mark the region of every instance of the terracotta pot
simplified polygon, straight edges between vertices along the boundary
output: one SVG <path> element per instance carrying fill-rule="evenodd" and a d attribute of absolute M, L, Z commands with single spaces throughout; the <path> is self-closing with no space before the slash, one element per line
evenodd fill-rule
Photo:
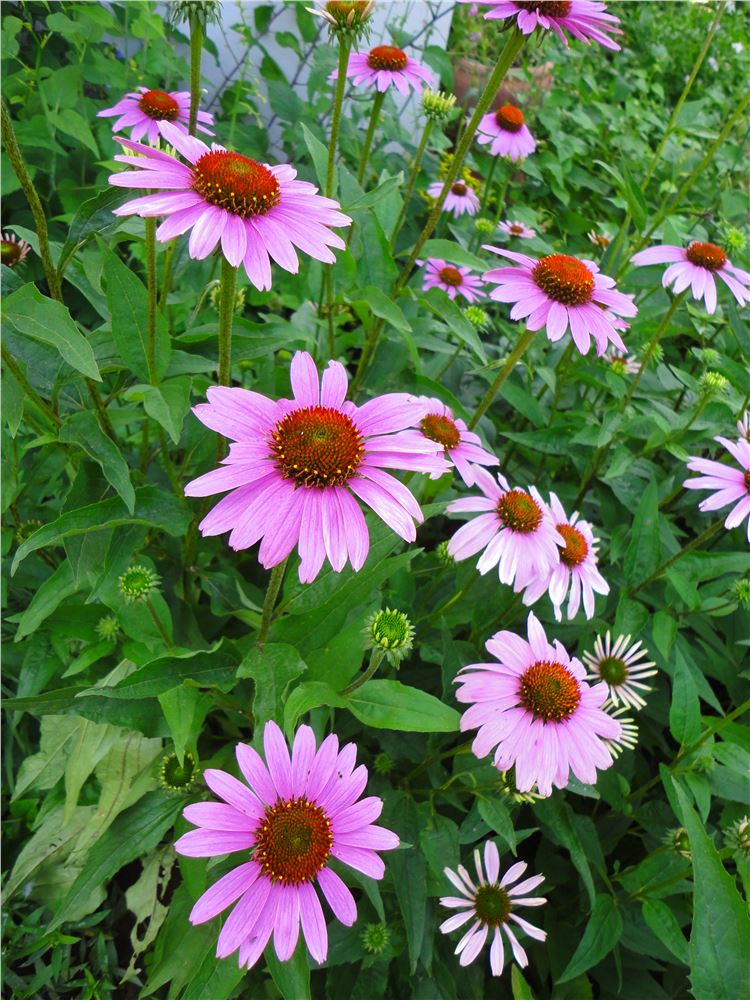
<path fill-rule="evenodd" d="M 549 61 L 539 66 L 531 67 L 531 73 L 535 81 L 534 87 L 516 70 L 510 70 L 493 101 L 491 107 L 495 109 L 506 103 L 517 104 L 523 108 L 532 103 L 539 103 L 542 96 L 553 87 L 553 63 Z M 459 57 L 454 64 L 454 90 L 458 103 L 465 107 L 473 106 L 491 74 L 492 67 L 466 57 Z"/>

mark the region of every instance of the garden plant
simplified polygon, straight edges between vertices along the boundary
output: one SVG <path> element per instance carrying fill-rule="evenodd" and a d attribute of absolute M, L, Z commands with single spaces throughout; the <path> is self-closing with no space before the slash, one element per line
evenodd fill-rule
<path fill-rule="evenodd" d="M 750 180 L 748 165 L 750 7 L 729 1 L 610 3 L 587 0 L 226 2 L 7 2 L 2 5 L 3 565 L 3 996 L 45 998 L 512 1000 L 748 1000 L 750 996 L 750 663 Z"/>

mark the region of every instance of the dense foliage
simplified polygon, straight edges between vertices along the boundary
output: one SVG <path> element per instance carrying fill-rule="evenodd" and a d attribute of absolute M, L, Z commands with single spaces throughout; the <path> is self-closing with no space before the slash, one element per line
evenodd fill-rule
<path fill-rule="evenodd" d="M 582 660 L 607 632 L 641 641 L 656 667 L 636 719 L 639 737 L 588 785 L 573 777 L 545 798 L 471 752 L 475 732 L 459 733 L 458 670 L 492 658 L 484 644 L 500 629 L 526 638 L 528 609 L 495 570 L 479 575 L 473 558 L 456 561 L 444 545 L 472 515 L 446 513 L 447 503 L 479 494 L 456 473 L 399 472 L 425 513 L 413 544 L 365 507 L 371 548 L 361 569 L 323 567 L 312 582 L 300 583 L 295 549 L 283 579 L 260 566 L 257 545 L 237 551 L 197 527 L 217 498 L 185 497 L 185 484 L 215 467 L 223 442 L 192 413 L 222 370 L 217 331 L 231 322 L 221 252 L 193 260 L 187 234 L 157 247 L 154 273 L 145 220 L 112 212 L 141 193 L 107 183 L 123 166 L 105 110 L 136 87 L 188 90 L 191 20 L 168 23 L 158 4 L 7 2 L 2 8 L 3 102 L 49 230 L 53 282 L 3 126 L 3 226 L 32 247 L 23 260 L 3 259 L 4 864 L 4 989 L 11 997 L 328 998 L 586 998 L 736 1000 L 747 993 L 750 883 L 748 685 L 750 566 L 744 526 L 724 529 L 727 510 L 699 511 L 700 494 L 682 488 L 690 457 L 722 459 L 715 435 L 731 440 L 750 401 L 749 315 L 720 281 L 716 311 L 661 286 L 663 267 L 632 267 L 630 254 L 653 244 L 717 243 L 737 268 L 749 269 L 746 83 L 750 72 L 748 11 L 730 3 L 706 49 L 721 4 L 614 4 L 624 32 L 619 52 L 538 31 L 526 41 L 503 93 L 522 108 L 537 151 L 513 165 L 472 142 L 461 176 L 482 201 L 478 217 L 444 214 L 420 253 L 478 273 L 511 263 L 481 249 L 487 243 L 538 258 L 557 252 L 595 261 L 639 307 L 622 334 L 630 359 L 575 350 L 569 332 L 554 344 L 540 331 L 527 345 L 505 302 L 482 298 L 473 313 L 439 287 L 424 291 L 422 269 L 398 278 L 430 213 L 427 186 L 445 176 L 471 112 L 460 104 L 432 125 L 424 148 L 422 105 L 386 94 L 368 162 L 360 162 L 375 91 L 349 84 L 345 89 L 334 196 L 353 223 L 331 267 L 301 252 L 299 274 L 274 266 L 271 290 L 257 290 L 240 266 L 232 296 L 231 382 L 275 400 L 290 397 L 290 367 L 295 351 L 344 364 L 356 404 L 393 392 L 438 398 L 477 431 L 509 484 L 551 493 L 593 525 L 608 594 L 596 596 L 595 616 L 557 619 L 546 591 L 533 605 L 548 637 Z M 263 726 L 273 719 L 291 739 L 298 724 L 355 744 L 369 775 L 366 794 L 383 798 L 382 824 L 402 841 L 386 854 L 383 881 L 338 865 L 359 909 L 353 927 L 330 919 L 327 960 L 310 959 L 302 937 L 290 962 L 279 962 L 272 942 L 249 972 L 215 952 L 222 916 L 193 927 L 187 917 L 199 896 L 238 860 L 183 857 L 173 843 L 190 829 L 183 807 L 212 798 L 201 773 L 216 767 L 238 775 L 234 752 L 240 741 L 263 753 Z M 244 4 L 230 34 L 244 54 L 235 68 L 208 35 L 202 59 L 225 80 L 211 101 L 216 141 L 253 159 L 291 165 L 325 191 L 339 36 L 300 4 Z M 507 946 L 503 977 L 492 979 L 487 949 L 464 968 L 453 953 L 462 933 L 440 934 L 452 871 L 491 837 L 501 853 L 501 872 L 520 859 L 544 879 L 546 905 L 531 914 L 547 941 L 522 936 L 530 963 L 521 970 Z M 487 66 L 461 99 L 474 102 L 510 34 L 470 6 L 389 4 L 385 36 L 431 68 L 448 94 L 462 58 Z M 535 233 L 526 240 L 495 230 L 498 219 L 518 220 Z M 448 51 L 433 39 L 434 24 L 453 15 Z M 411 199 L 403 198 L 414 158 L 423 154 Z M 699 72 L 674 121 L 670 118 L 697 63 Z M 486 396 L 511 357 L 507 380 Z"/>

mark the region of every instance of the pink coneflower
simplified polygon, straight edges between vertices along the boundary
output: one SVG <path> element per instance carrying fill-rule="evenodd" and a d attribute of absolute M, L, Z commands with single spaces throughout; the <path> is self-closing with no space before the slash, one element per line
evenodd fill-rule
<path fill-rule="evenodd" d="M 623 34 L 616 26 L 620 19 L 606 12 L 606 5 L 596 0 L 479 0 L 480 5 L 492 7 L 485 15 L 485 20 L 515 18 L 519 29 L 525 36 L 537 29 L 553 30 L 567 47 L 565 31 L 587 44 L 594 41 L 611 50 L 620 51 L 620 46 L 610 38 L 608 34 Z"/>
<path fill-rule="evenodd" d="M 629 374 L 636 374 L 640 369 L 640 364 L 635 355 L 618 350 L 617 348 L 613 348 L 605 355 L 605 359 L 610 365 L 613 371 L 620 375 Z"/>
<path fill-rule="evenodd" d="M 737 501 L 724 522 L 726 528 L 731 529 L 741 524 L 744 519 L 748 517 L 747 536 L 750 542 L 750 443 L 746 438 L 733 442 L 718 436 L 713 439 L 720 443 L 740 465 L 741 469 L 736 469 L 719 462 L 695 457 L 691 457 L 687 464 L 689 470 L 704 473 L 701 477 L 686 480 L 682 485 L 689 489 L 708 489 L 716 491 L 699 504 L 699 508 L 702 512 L 717 510 Z"/>
<path fill-rule="evenodd" d="M 191 258 L 204 260 L 220 242 L 221 251 L 233 267 L 243 264 L 251 283 L 261 290 L 271 289 L 270 257 L 285 270 L 297 274 L 300 264 L 294 247 L 325 263 L 336 263 L 331 247 L 343 249 L 346 243 L 328 227 L 350 226 L 351 218 L 340 212 L 338 202 L 318 195 L 315 185 L 295 179 L 296 171 L 288 164 L 268 166 L 214 144 L 210 149 L 200 140 L 177 129 L 172 123 L 162 123 L 162 136 L 190 162 L 188 166 L 165 152 L 120 138 L 119 143 L 141 156 L 118 155 L 114 158 L 135 168 L 110 176 L 110 185 L 161 190 L 132 200 L 115 210 L 114 215 L 169 216 L 158 228 L 156 236 L 163 243 L 192 229 L 188 247 Z"/>
<path fill-rule="evenodd" d="M 642 660 L 649 654 L 640 640 L 630 646 L 631 635 L 620 635 L 613 644 L 608 630 L 604 639 L 598 635 L 595 641 L 593 654 L 587 651 L 583 652 L 583 661 L 588 671 L 586 680 L 606 683 L 608 687 L 608 698 L 615 706 L 621 705 L 632 710 L 642 709 L 646 703 L 640 692 L 650 692 L 653 688 L 643 683 L 644 679 L 655 675 L 657 671 L 655 662 Z"/>
<path fill-rule="evenodd" d="M 536 784 L 541 795 L 551 795 L 552 787 L 563 788 L 568 784 L 570 771 L 583 783 L 594 784 L 597 770 L 607 769 L 613 761 L 604 740 L 618 740 L 621 734 L 620 724 L 600 708 L 607 697 L 607 684 L 590 687 L 585 681 L 585 669 L 577 657 L 571 657 L 559 641 L 548 642 L 543 628 L 532 612 L 528 615 L 528 642 L 510 631 L 497 632 L 485 646 L 500 662 L 475 664 L 462 668 L 456 681 L 460 686 L 456 696 L 458 701 L 472 705 L 461 717 L 461 731 L 479 728 L 471 749 L 480 760 L 495 747 L 494 766 L 502 771 L 514 766 L 516 784 L 520 792 L 529 791 Z"/>
<path fill-rule="evenodd" d="M 291 382 L 294 399 L 274 400 L 246 389 L 215 386 L 208 389 L 208 403 L 196 406 L 193 412 L 203 424 L 234 442 L 221 466 L 190 482 L 185 489 L 186 496 L 207 496 L 230 491 L 199 524 L 204 537 L 229 532 L 229 546 L 238 551 L 261 541 L 258 559 L 268 569 L 284 560 L 296 546 L 300 555 L 299 579 L 306 584 L 315 579 L 326 557 L 337 573 L 349 560 L 356 571 L 363 567 L 369 548 L 368 530 L 356 497 L 372 508 L 398 535 L 410 542 L 416 538 L 415 522 L 423 521 L 421 510 L 410 491 L 384 469 L 398 469 L 441 474 L 451 468 L 443 456 L 443 445 L 406 429 L 415 427 L 423 412 L 408 394 L 381 395 L 360 406 L 346 401 L 347 371 L 339 362 L 330 361 L 319 385 L 318 373 L 311 355 L 297 351 L 291 362 Z"/>
<path fill-rule="evenodd" d="M 467 487 L 475 484 L 475 466 L 490 466 L 500 464 L 496 457 L 481 447 L 481 440 L 478 435 L 469 430 L 462 419 L 454 417 L 452 410 L 439 399 L 427 397 L 415 397 L 415 404 L 421 408 L 423 415 L 419 423 L 419 433 L 430 440 L 439 443 L 444 447 L 446 458 L 451 461 Z M 434 472 L 430 478 L 438 478 L 438 474 Z"/>
<path fill-rule="evenodd" d="M 532 238 L 536 236 L 536 232 L 531 228 L 518 221 L 505 220 L 499 223 L 498 228 L 512 237 L 527 239 Z"/>
<path fill-rule="evenodd" d="M 489 152 L 494 156 L 508 157 L 511 162 L 516 162 L 534 152 L 536 143 L 530 131 L 526 125 L 524 116 L 520 109 L 512 105 L 506 104 L 484 116 L 479 123 L 477 134 L 477 142 L 481 145 L 491 144 Z"/>
<path fill-rule="evenodd" d="M 475 215 L 480 207 L 480 202 L 474 190 L 467 184 L 462 181 L 456 181 L 450 188 L 442 208 L 443 211 L 450 212 L 457 218 L 464 214 Z M 434 181 L 427 188 L 427 195 L 432 198 L 438 198 L 444 186 L 444 181 Z"/>
<path fill-rule="evenodd" d="M 392 84 L 404 96 L 408 95 L 410 87 L 419 93 L 423 90 L 425 84 L 433 87 L 436 82 L 434 73 L 425 65 L 409 56 L 399 48 L 389 45 L 379 45 L 370 50 L 352 53 L 350 57 L 346 75 L 351 78 L 354 84 L 374 87 L 381 92 L 385 92 Z M 333 70 L 328 79 L 335 80 L 338 76 L 338 70 Z"/>
<path fill-rule="evenodd" d="M 497 565 L 500 582 L 511 585 L 518 592 L 538 574 L 546 573 L 559 563 L 559 550 L 565 543 L 561 535 L 557 532 L 552 514 L 534 486 L 530 487 L 528 492 L 518 488 L 511 488 L 505 478 L 499 472 L 496 480 L 484 469 L 477 467 L 474 471 L 474 480 L 484 496 L 459 499 L 447 505 L 446 512 L 482 512 L 479 516 L 460 528 L 449 542 L 448 553 L 459 562 L 484 549 L 476 568 L 483 575 Z"/>
<path fill-rule="evenodd" d="M 470 303 L 485 297 L 482 278 L 473 274 L 472 270 L 465 266 L 456 267 L 441 259 L 429 258 L 425 264 L 423 291 L 436 286 L 446 292 L 451 300 L 455 299 L 459 293 Z"/>
<path fill-rule="evenodd" d="M 595 592 L 605 596 L 611 590 L 597 568 L 596 542 L 590 523 L 579 518 L 578 512 L 574 512 L 569 519 L 555 492 L 551 492 L 549 505 L 558 533 L 564 538 L 564 546 L 559 553 L 559 563 L 531 581 L 524 592 L 523 604 L 534 604 L 547 590 L 553 605 L 556 619 L 561 620 L 561 608 L 569 589 L 570 593 L 567 609 L 567 620 L 572 620 L 578 612 L 582 598 L 586 619 L 593 618 L 595 611 Z"/>
<path fill-rule="evenodd" d="M 686 248 L 670 245 L 654 246 L 635 254 L 630 260 L 636 267 L 667 263 L 671 264 L 663 274 L 662 283 L 665 288 L 672 284 L 672 290 L 676 295 L 691 286 L 692 296 L 696 301 L 704 300 L 707 313 L 713 315 L 717 302 L 717 292 L 714 275 L 722 280 L 732 293 L 741 307 L 750 301 L 750 273 L 732 265 L 723 249 L 709 242 L 693 241 Z"/>
<path fill-rule="evenodd" d="M 145 136 L 151 144 L 158 145 L 160 135 L 169 141 L 163 130 L 164 123 L 170 123 L 187 135 L 190 115 L 190 92 L 167 92 L 139 87 L 136 92 L 129 93 L 112 107 L 98 112 L 96 117 L 113 117 L 120 116 L 112 126 L 113 134 L 129 128 L 131 140 L 138 141 Z M 197 130 L 213 136 L 212 131 L 204 126 L 213 124 L 213 116 L 199 109 L 197 116 Z"/>
<path fill-rule="evenodd" d="M 190 915 L 191 924 L 201 924 L 237 903 L 223 924 L 217 943 L 217 957 L 224 958 L 239 949 L 239 966 L 250 968 L 259 960 L 273 932 L 275 953 L 282 962 L 290 959 L 295 950 L 301 921 L 303 939 L 315 961 L 325 962 L 329 945 L 326 925 L 315 882 L 337 918 L 348 927 L 355 922 L 358 910 L 349 888 L 328 865 L 330 857 L 375 879 L 383 878 L 384 864 L 376 852 L 397 848 L 400 839 L 390 831 L 373 824 L 382 811 L 383 801 L 375 795 L 359 800 L 368 779 L 364 764 L 355 769 L 356 745 L 350 742 L 339 753 L 337 736 L 329 735 L 317 749 L 313 730 L 304 724 L 296 731 L 291 757 L 282 732 L 272 720 L 263 728 L 265 762 L 252 747 L 239 743 L 235 752 L 244 783 L 222 770 L 208 769 L 204 772 L 207 785 L 223 802 L 202 802 L 186 806 L 183 816 L 198 827 L 179 838 L 174 848 L 184 856 L 213 858 L 237 851 L 252 856 L 213 884 L 197 901 Z"/>
<path fill-rule="evenodd" d="M 562 254 L 553 254 L 537 259 L 512 251 L 487 245 L 483 248 L 513 261 L 521 266 L 493 269 L 484 274 L 485 281 L 497 283 L 499 287 L 488 293 L 493 300 L 515 303 L 509 316 L 514 320 L 525 319 L 528 330 L 546 329 L 548 339 L 553 342 L 562 338 L 569 326 L 574 343 L 582 355 L 587 353 L 593 335 L 598 355 L 603 355 L 610 341 L 622 351 L 626 350 L 613 319 L 617 316 L 636 316 L 637 308 L 630 297 L 615 289 L 615 280 L 601 273 L 594 262 Z"/>
<path fill-rule="evenodd" d="M 31 249 L 30 245 L 14 233 L 9 232 L 2 232 L 0 240 L 0 262 L 5 265 L 12 268 L 23 262 L 29 253 Z"/>
<path fill-rule="evenodd" d="M 473 852 L 478 884 L 474 882 L 465 867 L 460 864 L 456 872 L 446 867 L 443 872 L 461 895 L 439 898 L 442 906 L 459 911 L 439 925 L 441 933 L 449 933 L 469 922 L 474 921 L 456 947 L 455 954 L 460 955 L 460 966 L 467 966 L 477 957 L 491 932 L 490 964 L 493 976 L 501 976 L 504 964 L 504 934 L 516 961 L 521 968 L 527 967 L 528 959 L 511 926 L 512 922 L 534 940 L 546 941 L 546 933 L 529 923 L 516 912 L 518 907 L 539 906 L 548 901 L 543 897 L 528 895 L 544 881 L 542 874 L 518 882 L 528 866 L 524 861 L 512 865 L 500 880 L 500 855 L 494 842 L 487 839 L 484 848 L 484 867 L 478 848 Z"/>

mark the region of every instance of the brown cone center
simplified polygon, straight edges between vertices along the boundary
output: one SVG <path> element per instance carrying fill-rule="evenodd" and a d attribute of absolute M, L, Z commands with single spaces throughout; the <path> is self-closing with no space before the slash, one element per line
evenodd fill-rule
<path fill-rule="evenodd" d="M 193 189 L 211 204 L 224 209 L 244 219 L 265 214 L 280 202 L 280 188 L 278 180 L 266 166 L 237 153 L 212 150 L 202 155 L 193 167 Z"/>
<path fill-rule="evenodd" d="M 256 832 L 255 857 L 262 867 L 264 875 L 277 882 L 296 885 L 311 881 L 324 867 L 331 853 L 333 842 L 330 821 L 322 809 L 302 798 L 279 802 L 266 808 L 264 819 Z"/>
<path fill-rule="evenodd" d="M 695 241 L 690 243 L 686 251 L 686 255 L 688 260 L 695 265 L 700 266 L 710 271 L 715 271 L 721 269 L 727 261 L 727 257 L 724 251 L 718 246 L 712 243 L 706 242 Z"/>
<path fill-rule="evenodd" d="M 560 254 L 553 254 L 542 258 L 537 262 L 532 272 L 532 279 L 550 298 L 565 305 L 574 306 L 582 305 L 591 301 L 594 288 L 594 278 L 592 273 L 581 261 L 571 256 Z"/>
<path fill-rule="evenodd" d="M 298 486 L 323 488 L 342 485 L 348 481 L 360 465 L 364 454 L 364 438 L 351 419 L 339 410 L 331 407 L 316 406 L 297 409 L 288 414 L 277 424 L 272 436 L 271 448 L 276 457 L 276 466 L 284 478 L 293 479 Z"/>
<path fill-rule="evenodd" d="M 520 698 L 522 705 L 536 717 L 546 722 L 560 722 L 570 717 L 579 705 L 581 698 L 580 686 L 568 669 L 559 662 L 542 660 L 536 662 L 526 669 L 521 677 L 520 686 Z"/>
<path fill-rule="evenodd" d="M 149 90 L 141 96 L 138 102 L 139 108 L 150 118 L 157 121 L 175 121 L 179 115 L 179 106 L 176 100 L 168 93 L 157 90 Z"/>
<path fill-rule="evenodd" d="M 406 68 L 408 61 L 407 55 L 400 49 L 394 46 L 384 45 L 373 48 L 369 53 L 367 59 L 368 66 L 372 69 L 379 70 L 400 71 Z"/>

